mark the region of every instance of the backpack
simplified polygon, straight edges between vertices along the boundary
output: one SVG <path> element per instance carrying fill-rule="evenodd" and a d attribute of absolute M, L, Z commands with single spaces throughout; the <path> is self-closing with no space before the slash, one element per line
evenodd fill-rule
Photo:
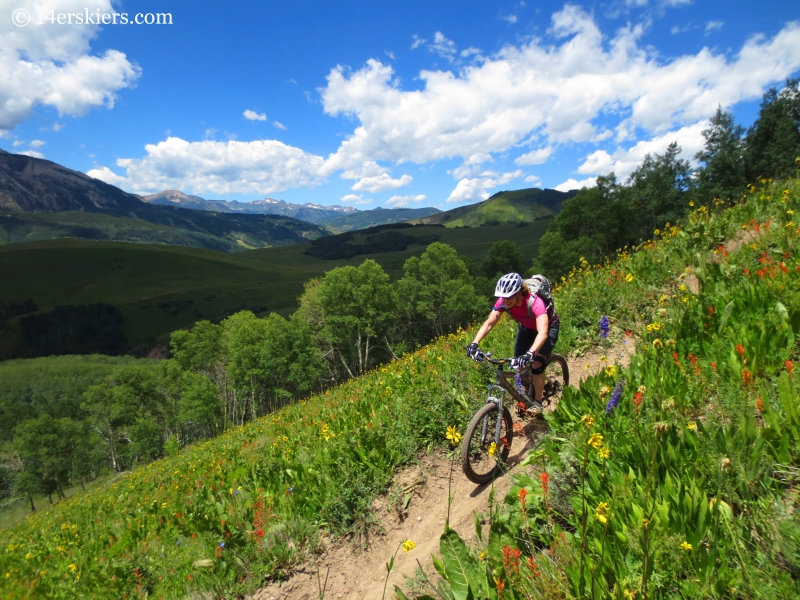
<path fill-rule="evenodd" d="M 545 302 L 547 312 L 551 322 L 556 316 L 556 311 L 552 291 L 553 287 L 551 282 L 544 275 L 536 274 L 529 278 L 524 280 L 524 284 L 528 287 L 531 293 L 527 306 L 529 316 L 533 317 L 533 304 L 537 295 Z"/>

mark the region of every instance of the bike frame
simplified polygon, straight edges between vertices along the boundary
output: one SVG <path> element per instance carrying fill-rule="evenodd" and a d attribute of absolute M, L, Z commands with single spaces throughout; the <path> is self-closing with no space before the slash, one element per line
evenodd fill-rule
<path fill-rule="evenodd" d="M 504 371 L 503 366 L 512 359 L 492 359 L 487 355 L 486 360 L 496 366 L 496 384 L 488 384 L 488 397 L 486 403 L 493 403 L 497 405 L 498 409 L 498 417 L 496 423 L 496 429 L 494 433 L 494 443 L 500 445 L 500 435 L 502 427 L 502 418 L 504 406 L 504 396 L 506 392 L 509 392 L 513 398 L 520 402 L 525 403 L 526 399 L 521 396 L 513 384 L 510 383 L 510 379 L 516 374 L 512 371 Z M 482 439 L 485 439 L 488 427 L 488 414 L 483 420 L 481 432 Z M 494 396 L 491 394 L 494 390 L 498 394 Z M 525 373 L 524 369 L 520 374 Z"/>

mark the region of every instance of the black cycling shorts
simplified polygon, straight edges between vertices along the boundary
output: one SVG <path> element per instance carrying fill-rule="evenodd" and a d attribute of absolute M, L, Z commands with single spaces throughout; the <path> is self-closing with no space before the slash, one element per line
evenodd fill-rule
<path fill-rule="evenodd" d="M 514 356 L 521 356 L 529 351 L 538 333 L 536 329 L 529 329 L 520 324 L 517 331 L 514 352 Z M 558 321 L 550 324 L 548 332 L 548 338 L 538 353 L 548 357 L 551 354 L 559 336 L 560 322 Z"/>

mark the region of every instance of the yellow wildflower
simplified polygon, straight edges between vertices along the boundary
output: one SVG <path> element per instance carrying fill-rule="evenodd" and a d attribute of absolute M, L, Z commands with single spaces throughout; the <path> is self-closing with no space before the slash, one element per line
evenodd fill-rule
<path fill-rule="evenodd" d="M 479 561 L 481 561 L 481 562 L 485 560 L 487 556 L 487 553 L 484 551 L 482 551 L 479 556 Z"/>
<path fill-rule="evenodd" d="M 685 551 L 688 552 L 692 550 L 693 546 L 686 541 L 684 541 L 681 545 L 680 547 Z"/>
<path fill-rule="evenodd" d="M 625 278 L 625 281 L 630 283 L 631 282 L 634 280 L 634 276 L 630 273 L 628 273 Z"/>
<path fill-rule="evenodd" d="M 609 512 L 609 508 L 607 503 L 601 502 L 598 506 L 595 511 L 597 519 L 600 523 L 605 524 L 608 522 Z"/>
<path fill-rule="evenodd" d="M 655 349 L 659 348 L 663 348 L 663 341 L 662 343 L 660 339 L 655 339 L 653 342 L 653 348 Z"/>
<path fill-rule="evenodd" d="M 587 442 L 587 445 L 591 446 L 599 450 L 603 445 L 603 437 L 601 434 L 595 433 L 590 436 Z"/>
<path fill-rule="evenodd" d="M 497 444 L 493 441 L 489 446 L 487 451 L 489 455 L 489 456 L 493 456 L 496 454 L 497 448 Z"/>
<path fill-rule="evenodd" d="M 590 427 L 594 425 L 595 419 L 589 415 L 585 415 L 581 418 L 581 422 L 582 422 L 588 427 Z"/>
<path fill-rule="evenodd" d="M 697 423 L 694 421 L 689 421 L 687 425 L 688 429 L 692 431 L 696 431 L 697 429 Z"/>
<path fill-rule="evenodd" d="M 646 326 L 648 332 L 659 331 L 660 331 L 661 327 L 660 323 L 656 322 L 654 322 Z"/>
<path fill-rule="evenodd" d="M 598 451 L 599 456 L 603 459 L 608 459 L 610 456 L 610 449 L 606 447 L 601 447 Z"/>
<path fill-rule="evenodd" d="M 446 438 L 454 445 L 456 445 L 461 441 L 462 436 L 457 430 L 455 426 L 448 426 L 446 434 Z"/>
<path fill-rule="evenodd" d="M 610 392 L 611 391 L 609 387 L 607 386 L 603 386 L 599 391 L 600 398 L 602 399 L 606 397 Z"/>
<path fill-rule="evenodd" d="M 612 377 L 616 374 L 617 370 L 616 366 L 615 365 L 611 365 L 607 367 L 605 371 L 607 376 Z"/>
<path fill-rule="evenodd" d="M 73 563 L 68 566 L 68 567 L 70 571 L 75 572 L 77 569 L 77 565 Z"/>
<path fill-rule="evenodd" d="M 408 552 L 416 547 L 415 543 L 409 539 L 402 542 L 402 547 L 404 552 Z"/>

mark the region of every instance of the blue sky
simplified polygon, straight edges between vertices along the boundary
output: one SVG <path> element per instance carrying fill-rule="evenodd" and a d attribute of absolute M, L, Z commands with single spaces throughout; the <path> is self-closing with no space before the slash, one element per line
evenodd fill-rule
<path fill-rule="evenodd" d="M 393 206 L 454 208 L 502 190 L 537 186 L 564 189 L 586 185 L 612 170 L 624 179 L 648 152 L 662 152 L 671 141 L 678 141 L 688 159 L 703 145 L 702 130 L 718 104 L 732 111 L 740 124 L 751 125 L 764 90 L 800 73 L 800 4 L 782 1 L 617 0 L 597 3 L 432 1 L 378 2 L 241 2 L 65 0 L 0 0 L 0 107 L 0 149 L 43 157 L 142 195 L 172 188 L 210 198 L 253 200 L 268 196 L 298 203 L 345 204 L 364 209 Z M 171 13 L 173 25 L 57 23 L 87 11 L 93 15 Z"/>

